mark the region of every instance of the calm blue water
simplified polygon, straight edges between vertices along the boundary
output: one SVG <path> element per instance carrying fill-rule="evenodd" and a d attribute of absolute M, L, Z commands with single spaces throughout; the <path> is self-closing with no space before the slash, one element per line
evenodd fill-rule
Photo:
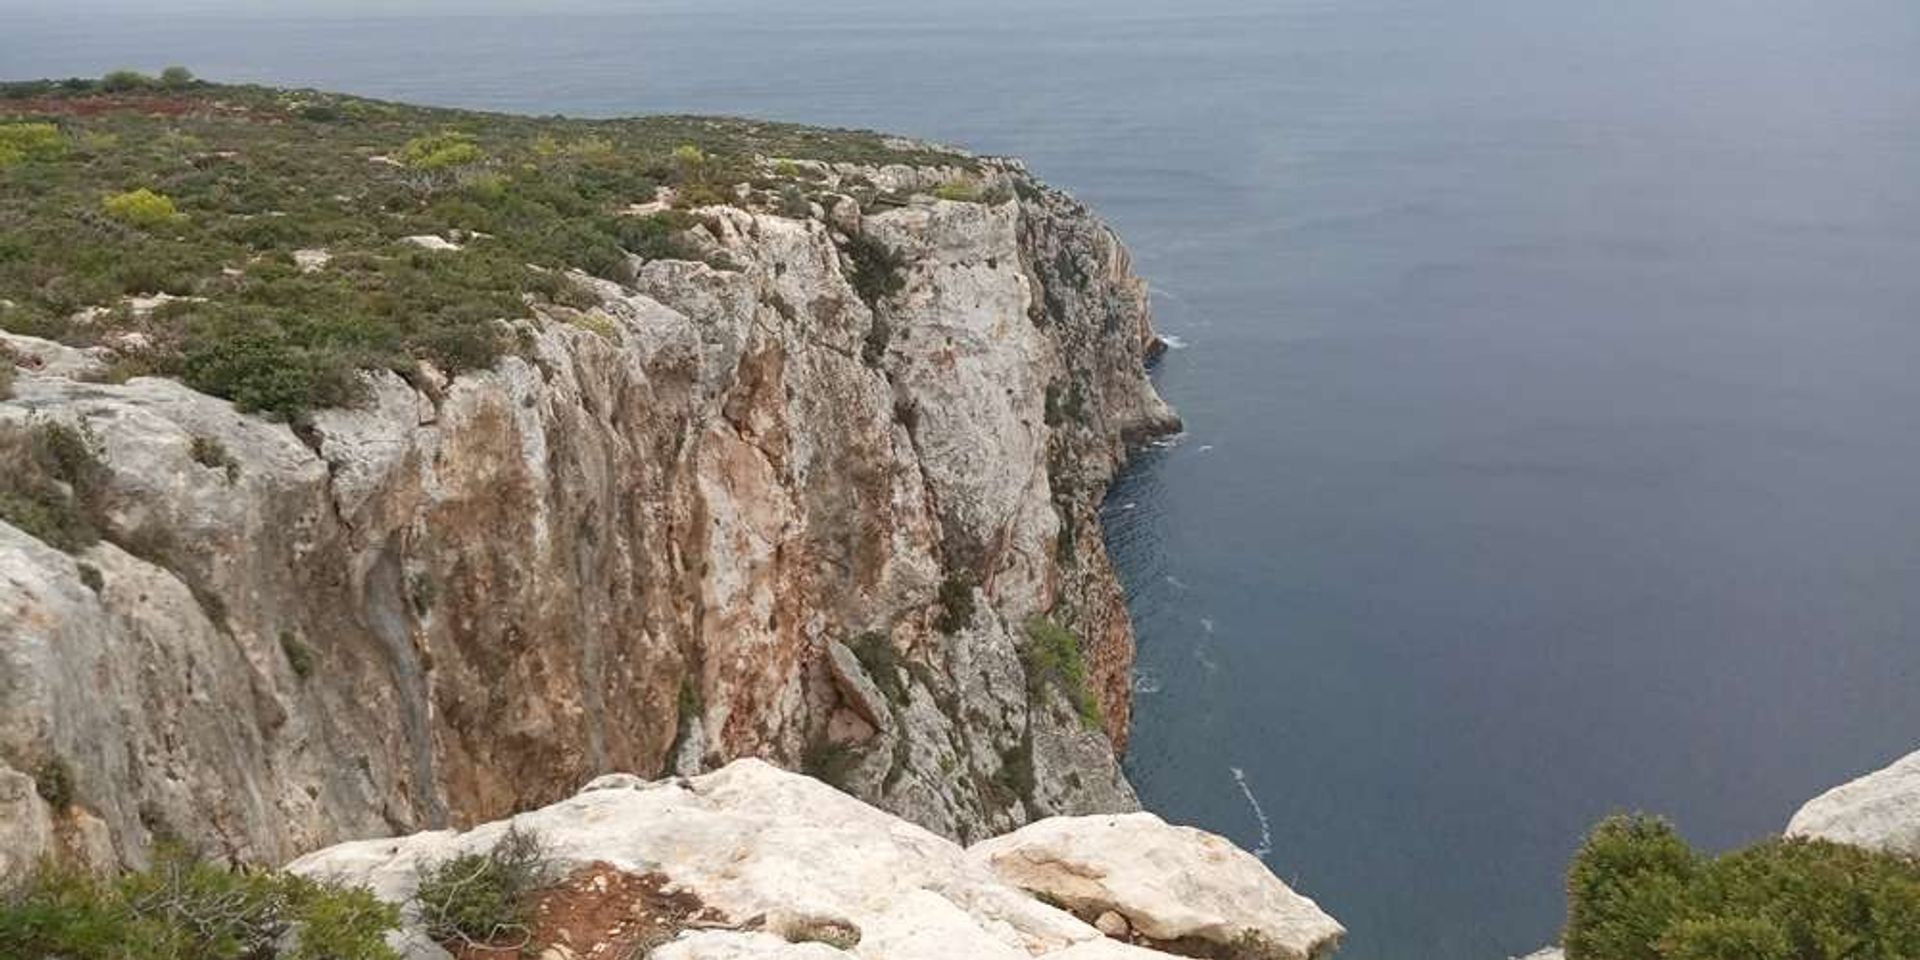
<path fill-rule="evenodd" d="M 1192 425 L 1179 445 L 1146 456 L 1109 504 L 1110 531 L 1140 621 L 1142 689 L 1131 767 L 1147 801 L 1163 813 L 1263 845 L 1252 797 L 1271 822 L 1270 863 L 1354 928 L 1346 958 L 1499 958 L 1548 940 L 1560 922 L 1559 871 L 1587 823 L 1618 807 L 1669 812 L 1697 842 L 1722 848 L 1779 828 L 1801 799 L 1920 745 L 1920 195 L 1920 6 L 1909 0 L 1244 0 L 789 4 L 763 0 L 641 4 L 570 14 L 350 18 L 309 2 L 301 15 L 97 13 L 98 2 L 51 11 L 0 5 L 0 75 L 84 74 L 180 61 L 213 78 L 321 86 L 386 97 L 542 113 L 720 112 L 899 130 L 1021 155 L 1118 224 L 1158 289 L 1163 328 L 1190 344 L 1165 361 L 1160 383 Z"/>

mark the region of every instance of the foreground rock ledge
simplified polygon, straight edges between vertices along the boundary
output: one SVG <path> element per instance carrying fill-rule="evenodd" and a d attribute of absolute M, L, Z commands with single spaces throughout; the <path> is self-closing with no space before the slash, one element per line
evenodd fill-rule
<path fill-rule="evenodd" d="M 653 877 L 670 894 L 701 905 L 700 919 L 648 954 L 661 960 L 717 960 L 723 958 L 994 960 L 1053 957 L 1063 960 L 1150 960 L 1168 946 L 1184 954 L 1254 960 L 1303 960 L 1332 954 L 1345 930 L 1310 900 L 1291 891 L 1255 858 L 1211 833 L 1169 825 L 1148 814 L 1051 818 L 969 849 L 812 780 L 748 758 L 704 776 L 648 782 L 626 775 L 602 776 L 569 800 L 465 832 L 442 831 L 342 844 L 299 858 L 288 867 L 297 874 L 366 886 L 385 900 L 405 904 L 413 894 L 419 866 L 490 848 L 511 827 L 535 832 L 550 846 L 562 871 Z M 618 930 L 569 929 L 572 955 L 594 955 Z M 404 939 L 409 958 L 444 960 L 445 953 L 414 932 Z M 841 931 L 840 946 L 805 941 L 822 928 Z"/>
<path fill-rule="evenodd" d="M 1920 750 L 1885 768 L 1834 788 L 1807 803 L 1793 817 L 1786 830 L 1786 836 L 1816 838 L 1907 856 L 1920 857 Z"/>

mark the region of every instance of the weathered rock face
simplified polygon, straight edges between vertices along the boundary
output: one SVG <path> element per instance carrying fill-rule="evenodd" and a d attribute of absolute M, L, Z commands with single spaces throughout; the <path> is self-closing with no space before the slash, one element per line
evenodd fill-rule
<path fill-rule="evenodd" d="M 977 846 L 972 851 L 811 780 L 750 759 L 703 776 L 650 783 L 623 774 L 600 778 L 572 799 L 463 833 L 440 831 L 397 839 L 352 842 L 304 856 L 288 867 L 297 874 L 368 887 L 390 903 L 409 904 L 422 867 L 491 849 L 510 827 L 541 838 L 560 870 L 642 875 L 702 905 L 702 923 L 648 955 L 669 960 L 715 960 L 750 957 L 997 960 L 1043 957 L 1071 960 L 1147 960 L 1167 954 L 1115 938 L 997 875 L 996 854 Z M 1124 908 L 1135 929 L 1187 925 L 1196 909 L 1214 910 L 1207 928 L 1249 960 L 1292 958 L 1330 947 L 1339 925 L 1315 910 L 1322 940 L 1279 943 L 1266 938 L 1280 921 L 1268 912 L 1276 893 L 1306 905 L 1254 859 L 1218 837 L 1137 817 L 1050 818 L 1035 826 L 1125 844 L 1137 841 L 1152 855 L 1102 862 L 1098 877 L 1113 889 L 1133 891 Z M 621 935 L 615 930 L 569 929 L 578 953 Z M 439 955 L 416 935 L 409 938 L 411 956 L 423 959 Z M 833 946 L 812 941 L 820 930 L 834 930 Z M 1184 871 L 1171 886 L 1163 871 Z M 1185 899 L 1204 892 L 1204 907 Z"/>
<path fill-rule="evenodd" d="M 1794 816 L 1786 829 L 1787 836 L 1816 838 L 1920 858 L 1920 752 L 1916 752 L 1883 769 L 1835 788 L 1808 802 Z"/>
<path fill-rule="evenodd" d="M 1038 894 L 1079 913 L 1133 932 L 1145 941 L 1205 949 L 1239 948 L 1246 954 L 1298 960 L 1331 954 L 1346 931 L 1311 900 L 1296 893 L 1272 875 L 1257 858 L 1219 837 L 1193 828 L 1168 825 L 1152 813 L 1047 819 L 971 847 L 967 858 L 1010 885 Z"/>
<path fill-rule="evenodd" d="M 116 856 L 136 865 L 164 830 L 237 857 L 271 862 L 343 838 L 483 821 L 553 801 L 600 771 L 693 772 L 749 755 L 812 769 L 943 835 L 974 838 L 1050 814 L 1127 810 L 1135 804 L 1113 756 L 1126 734 L 1133 637 L 1097 528 L 1095 507 L 1130 438 L 1176 425 L 1143 374 L 1152 343 L 1145 289 L 1114 236 L 1082 208 L 1005 165 L 992 175 L 1019 195 L 998 204 L 919 200 L 874 214 L 833 207 L 902 255 L 901 292 L 872 308 L 853 290 L 842 235 L 826 222 L 714 207 L 701 212 L 713 262 L 637 261 L 632 285 L 592 281 L 603 305 L 518 321 L 521 349 L 489 370 L 455 377 L 372 375 L 367 407 L 319 413 L 297 429 L 250 416 L 168 380 L 96 383 L 104 357 L 14 336 L 6 344 L 23 368 L 0 412 L 0 433 L 57 421 L 87 435 L 104 465 L 100 544 L 70 556 L 0 523 L 0 805 L 41 802 L 23 778 L 56 764 L 71 771 L 73 807 L 28 816 L 98 824 Z M 1055 683 L 1027 676 L 1020 652 L 1029 618 L 1047 615 L 1080 635 L 1106 729 L 1090 732 Z M 0 832 L 1 856 L 38 856 L 63 827 Z M 915 173 L 891 169 L 861 175 L 910 181 Z M 862 655 L 832 660 L 835 641 Z"/>

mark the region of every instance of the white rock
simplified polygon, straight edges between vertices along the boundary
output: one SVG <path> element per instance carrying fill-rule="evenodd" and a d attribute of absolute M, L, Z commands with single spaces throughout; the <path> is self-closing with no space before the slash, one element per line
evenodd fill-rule
<path fill-rule="evenodd" d="M 1547 947 L 1515 960 L 1565 960 L 1565 955 L 1562 949 L 1555 947 Z"/>
<path fill-rule="evenodd" d="M 625 775 L 602 776 L 570 800 L 462 833 L 444 831 L 344 844 L 297 859 L 288 869 L 300 875 L 365 886 L 390 902 L 403 903 L 412 895 L 419 867 L 492 847 L 510 826 L 540 835 L 563 870 L 599 862 L 630 873 L 663 872 L 673 885 L 734 922 L 763 917 L 769 930 L 792 929 L 794 918 L 842 924 L 860 932 L 859 942 L 844 952 L 821 945 L 791 944 L 765 933 L 705 932 L 688 934 L 653 954 L 662 958 L 792 957 L 796 960 L 850 956 L 872 960 L 1024 960 L 1035 955 L 1120 960 L 1153 954 L 1105 939 L 1098 930 L 1000 880 L 987 868 L 1005 866 L 808 778 L 748 758 L 696 778 L 646 783 Z M 1156 817 L 1106 817 L 1104 824 L 1064 821 L 1070 835 L 1146 854 L 1107 859 L 1095 867 L 1120 912 L 1131 912 L 1136 927 L 1178 936 L 1253 932 L 1307 945 L 1278 957 L 1304 956 L 1331 943 L 1340 927 L 1287 889 L 1250 856 L 1217 837 L 1166 825 Z"/>
<path fill-rule="evenodd" d="M 844 960 L 849 954 L 820 943 L 790 943 L 780 937 L 758 932 L 702 931 L 687 934 L 646 954 L 647 960 Z"/>
<path fill-rule="evenodd" d="M 1226 946 L 1252 937 L 1269 946 L 1268 957 L 1295 959 L 1325 955 L 1336 948 L 1345 929 L 1311 900 L 1292 891 L 1255 858 L 1223 838 L 1194 828 L 1173 826 L 1146 812 L 1128 815 L 1045 819 L 1002 837 L 978 843 L 968 851 L 968 859 L 990 870 L 1003 881 L 1040 894 L 1085 916 L 1111 910 L 1123 915 L 1136 932 L 1158 941 L 1192 938 Z"/>
<path fill-rule="evenodd" d="M 1787 836 L 1817 838 L 1910 856 L 1920 856 L 1920 752 L 1914 752 L 1886 768 L 1832 789 L 1807 803 L 1793 816 L 1786 830 Z"/>
<path fill-rule="evenodd" d="M 415 235 L 403 238 L 403 242 L 417 246 L 430 251 L 442 252 L 447 251 L 457 251 L 463 249 L 461 245 L 442 237 L 435 235 Z"/>
<path fill-rule="evenodd" d="M 292 255 L 296 266 L 302 273 L 312 273 L 321 270 L 331 261 L 332 257 L 329 251 L 319 248 L 295 250 Z"/>

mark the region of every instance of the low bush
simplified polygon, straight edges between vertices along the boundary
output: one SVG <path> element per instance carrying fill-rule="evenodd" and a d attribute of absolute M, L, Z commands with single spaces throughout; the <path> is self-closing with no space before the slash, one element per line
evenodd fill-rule
<path fill-rule="evenodd" d="M 64 759 L 56 756 L 49 758 L 38 765 L 34 771 L 36 791 L 47 804 L 57 812 L 63 811 L 73 803 L 76 795 L 71 768 Z"/>
<path fill-rule="evenodd" d="M 534 894 L 558 880 L 549 850 L 536 834 L 511 827 L 487 853 L 462 855 L 422 869 L 415 897 L 427 935 L 444 945 L 516 950 L 530 943 Z"/>
<path fill-rule="evenodd" d="M 454 131 L 447 131 L 414 138 L 402 146 L 397 159 L 407 167 L 424 171 L 437 171 L 478 163 L 486 158 L 473 135 Z"/>
<path fill-rule="evenodd" d="M 0 169 L 23 161 L 56 159 L 66 153 L 69 143 L 56 125 L 42 122 L 15 122 L 0 124 Z"/>
<path fill-rule="evenodd" d="M 860 297 L 871 307 L 900 292 L 905 286 L 904 261 L 898 254 L 884 243 L 864 233 L 849 237 L 843 248 L 851 264 L 850 282 Z"/>
<path fill-rule="evenodd" d="M 856 637 L 847 645 L 855 657 L 888 699 L 895 703 L 905 703 L 907 692 L 902 676 L 902 667 L 899 655 L 890 637 L 883 631 L 866 631 Z"/>
<path fill-rule="evenodd" d="M 1697 855 L 1666 820 L 1638 815 L 1612 817 L 1598 825 L 1585 841 L 1568 875 L 1569 915 L 1564 943 L 1570 960 L 1902 960 L 1920 956 L 1920 863 L 1893 855 L 1816 840 L 1774 839 L 1716 858 Z"/>
<path fill-rule="evenodd" d="M 1104 728 L 1104 719 L 1098 699 L 1091 690 L 1080 640 L 1069 630 L 1046 617 L 1035 617 L 1027 623 L 1027 641 L 1022 651 L 1031 695 L 1037 695 L 1049 684 L 1063 691 L 1089 731 Z"/>
<path fill-rule="evenodd" d="M 106 196 L 102 201 L 102 208 L 110 217 L 133 226 L 148 229 L 176 224 L 182 219 L 173 200 L 167 196 L 143 187 L 135 190 Z"/>
<path fill-rule="evenodd" d="M 0 518 L 60 551 L 77 552 L 98 541 L 102 533 L 102 507 L 108 474 L 89 437 L 79 429 L 56 421 L 39 421 L 22 430 L 0 434 Z"/>
<path fill-rule="evenodd" d="M 0 956 L 68 960 L 398 960 L 384 936 L 399 925 L 399 912 L 362 889 L 327 885 L 280 872 L 224 869 L 193 858 L 177 848 L 162 848 L 152 868 L 110 880 L 45 864 L 18 890 L 0 903 Z"/>
<path fill-rule="evenodd" d="M 171 90 L 180 90 L 190 87 L 196 81 L 193 73 L 187 68 L 183 66 L 168 66 L 162 70 L 157 81 L 161 87 Z"/>
<path fill-rule="evenodd" d="M 940 610 L 935 622 L 936 628 L 943 633 L 956 633 L 970 625 L 975 615 L 974 579 L 963 571 L 947 574 L 939 589 L 937 599 Z"/>

